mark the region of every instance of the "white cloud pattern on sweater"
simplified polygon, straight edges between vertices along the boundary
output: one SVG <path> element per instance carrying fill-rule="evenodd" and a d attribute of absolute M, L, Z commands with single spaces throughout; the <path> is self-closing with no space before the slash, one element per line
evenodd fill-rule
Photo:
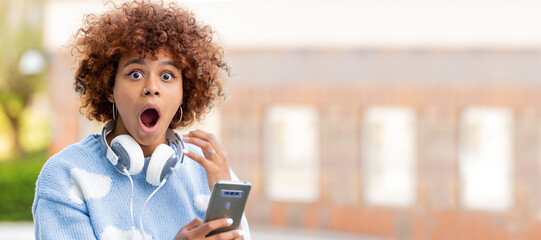
<path fill-rule="evenodd" d="M 95 199 L 99 199 L 107 195 L 111 189 L 112 181 L 112 177 L 87 172 L 87 171 L 77 168 L 73 168 L 70 172 L 71 176 L 71 180 L 72 186 L 69 192 L 69 197 L 73 202 L 78 204 L 82 204 L 84 200 Z"/>
<path fill-rule="evenodd" d="M 200 211 L 204 212 L 207 210 L 210 199 L 210 195 L 204 195 L 200 194 L 196 196 L 194 200 L 194 206 Z"/>

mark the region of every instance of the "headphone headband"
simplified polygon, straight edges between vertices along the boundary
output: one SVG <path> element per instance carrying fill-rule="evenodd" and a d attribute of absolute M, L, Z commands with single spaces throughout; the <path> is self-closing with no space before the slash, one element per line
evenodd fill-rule
<path fill-rule="evenodd" d="M 103 146 L 104 154 L 111 163 L 115 166 L 118 164 L 118 157 L 111 148 L 107 142 L 106 136 L 114 129 L 116 121 L 111 121 L 106 123 L 102 130 L 102 139 L 101 143 Z M 177 153 L 175 153 L 180 161 L 176 165 L 173 169 L 175 172 L 183 161 L 184 157 L 183 151 L 182 151 L 185 147 L 184 143 L 178 134 L 171 129 L 167 129 L 166 136 L 167 140 L 175 145 L 177 149 Z"/>
<path fill-rule="evenodd" d="M 107 142 L 106 135 L 111 132 L 114 128 L 115 126 L 115 122 L 113 121 L 109 121 L 111 122 L 106 123 L 102 130 L 102 139 L 101 143 L 103 147 L 104 153 L 104 154 L 111 163 L 115 166 L 117 165 L 118 161 L 118 157 L 112 150 Z"/>

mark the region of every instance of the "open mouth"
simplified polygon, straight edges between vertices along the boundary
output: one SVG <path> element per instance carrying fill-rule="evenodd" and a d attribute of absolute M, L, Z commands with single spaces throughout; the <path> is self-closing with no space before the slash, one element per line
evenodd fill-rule
<path fill-rule="evenodd" d="M 150 108 L 146 110 L 140 115 L 140 119 L 144 126 L 148 128 L 153 128 L 151 127 L 155 126 L 158 121 L 160 116 L 156 109 Z"/>

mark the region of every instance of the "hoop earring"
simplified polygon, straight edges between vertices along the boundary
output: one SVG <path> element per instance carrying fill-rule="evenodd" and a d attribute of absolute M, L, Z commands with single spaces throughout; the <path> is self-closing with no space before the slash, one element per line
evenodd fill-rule
<path fill-rule="evenodd" d="M 117 116 L 116 111 L 117 111 L 114 101 L 112 104 L 112 110 L 113 120 L 117 121 L 116 120 Z"/>
<path fill-rule="evenodd" d="M 177 125 L 180 124 L 181 121 L 183 116 L 183 111 L 181 107 L 179 107 L 180 113 L 181 113 L 179 119 L 175 124 Z"/>

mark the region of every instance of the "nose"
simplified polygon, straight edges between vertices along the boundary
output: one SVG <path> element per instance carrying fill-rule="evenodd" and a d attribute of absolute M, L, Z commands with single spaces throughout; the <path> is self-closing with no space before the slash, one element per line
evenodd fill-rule
<path fill-rule="evenodd" d="M 145 87 L 143 90 L 144 95 L 150 95 L 151 92 L 147 90 L 146 89 Z"/>
<path fill-rule="evenodd" d="M 157 84 L 158 84 L 158 80 L 153 79 L 153 77 L 151 77 L 146 81 L 146 85 L 143 89 L 143 94 L 146 96 L 152 95 L 159 96 L 160 94 L 159 88 Z"/>

